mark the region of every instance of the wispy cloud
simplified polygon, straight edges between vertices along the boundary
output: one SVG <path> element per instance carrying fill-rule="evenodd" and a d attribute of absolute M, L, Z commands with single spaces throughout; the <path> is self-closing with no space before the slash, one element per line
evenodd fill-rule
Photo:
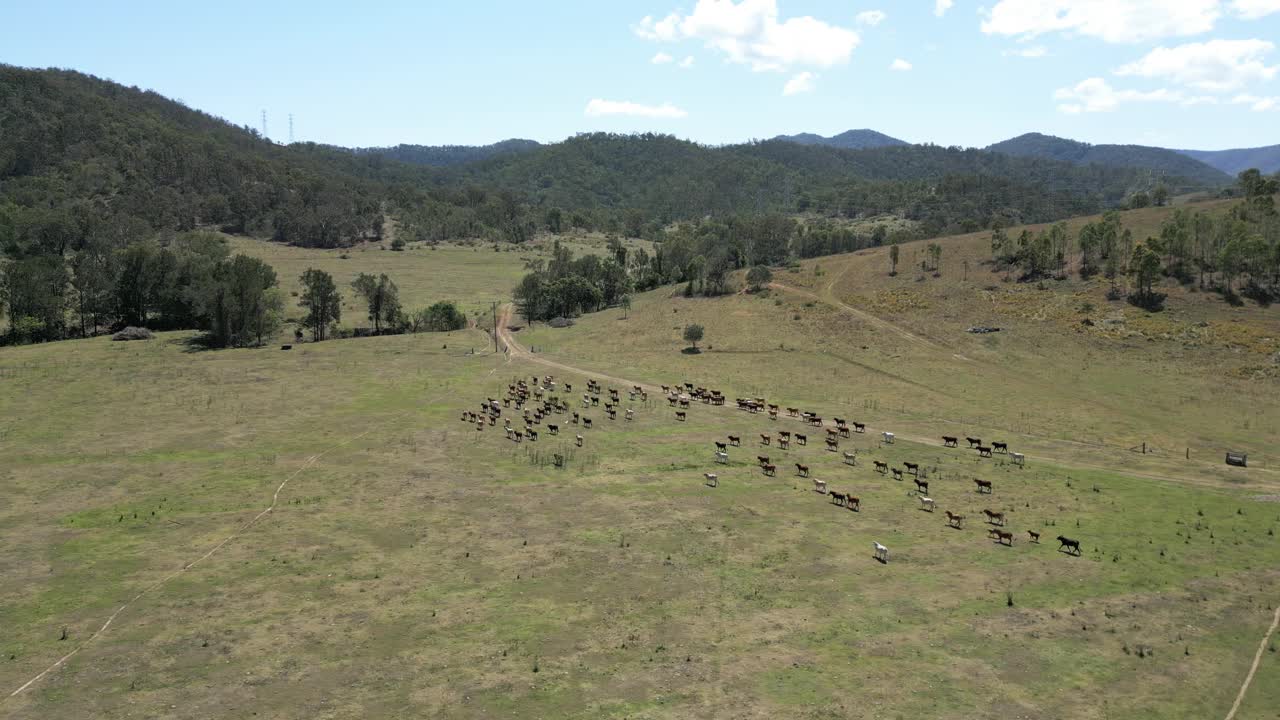
<path fill-rule="evenodd" d="M 798 67 L 824 68 L 847 63 L 861 39 L 857 32 L 808 16 L 781 19 L 776 0 L 698 0 L 692 13 L 673 12 L 662 18 L 645 17 L 632 29 L 639 37 L 658 42 L 701 41 L 704 45 L 725 55 L 731 62 L 748 65 L 755 71 L 789 71 Z"/>
<path fill-rule="evenodd" d="M 893 60 L 889 67 L 892 71 L 910 71 L 913 67 L 911 63 L 903 59 L 900 58 Z"/>
<path fill-rule="evenodd" d="M 870 10 L 858 13 L 855 17 L 855 23 L 861 25 L 873 27 L 879 25 L 887 18 L 887 14 L 880 10 Z"/>
<path fill-rule="evenodd" d="M 1240 89 L 1251 83 L 1269 81 L 1280 72 L 1280 66 L 1266 64 L 1262 58 L 1275 50 L 1275 45 L 1268 41 L 1256 39 L 1246 40 L 1225 40 L 1216 39 L 1205 42 L 1190 43 L 1174 47 L 1157 47 L 1139 60 L 1116 69 L 1116 75 L 1164 79 L 1204 91 L 1225 92 Z"/>
<path fill-rule="evenodd" d="M 797 74 L 790 79 L 785 85 L 783 91 L 783 96 L 789 96 L 812 91 L 815 87 L 815 83 L 817 76 L 811 72 L 806 71 Z"/>
<path fill-rule="evenodd" d="M 1210 31 L 1222 14 L 1220 0 L 1000 0 L 986 14 L 980 30 L 987 34 L 1026 38 L 1057 32 L 1098 38 L 1110 43 L 1134 43 L 1167 37 L 1188 36 Z"/>
<path fill-rule="evenodd" d="M 1048 55 L 1048 51 L 1046 47 L 1042 46 L 1034 46 L 1025 48 L 1005 50 L 1001 55 L 1028 58 L 1040 58 Z"/>
<path fill-rule="evenodd" d="M 669 103 L 665 103 L 661 105 L 648 105 L 627 101 L 616 101 L 600 99 L 591 99 L 585 108 L 585 115 L 589 117 L 621 116 L 651 118 L 672 119 L 684 118 L 688 115 L 686 111 Z"/>
<path fill-rule="evenodd" d="M 671 55 L 663 52 L 659 52 L 653 56 L 650 62 L 655 65 L 672 63 L 674 59 Z"/>
<path fill-rule="evenodd" d="M 938 17 L 943 17 L 949 9 L 951 9 L 954 5 L 954 0 L 935 0 L 934 14 Z"/>
<path fill-rule="evenodd" d="M 693 56 L 687 56 L 679 62 L 679 67 L 684 69 L 693 68 L 695 61 Z"/>
<path fill-rule="evenodd" d="M 1114 111 L 1124 103 L 1145 102 L 1170 103 L 1185 106 L 1208 104 L 1214 104 L 1218 101 L 1211 96 L 1198 95 L 1190 96 L 1180 91 L 1163 88 L 1150 91 L 1142 91 L 1130 89 L 1116 89 L 1103 79 L 1094 77 L 1085 80 L 1069 88 L 1061 88 L 1054 92 L 1053 98 L 1059 102 L 1058 110 L 1068 114 L 1107 112 Z"/>
<path fill-rule="evenodd" d="M 1231 8 L 1236 15 L 1243 19 L 1249 20 L 1261 18 L 1274 13 L 1280 12 L 1280 0 L 1231 0 Z"/>

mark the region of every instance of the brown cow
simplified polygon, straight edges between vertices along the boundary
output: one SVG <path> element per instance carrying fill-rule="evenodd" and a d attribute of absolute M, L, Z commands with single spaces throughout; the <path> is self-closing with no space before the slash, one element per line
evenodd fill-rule
<path fill-rule="evenodd" d="M 987 480 L 975 479 L 974 480 L 977 487 L 977 490 L 980 494 L 983 493 L 991 494 L 993 490 L 992 482 Z"/>
<path fill-rule="evenodd" d="M 765 476 L 774 476 L 776 473 L 776 466 L 772 464 L 767 464 L 762 467 Z"/>
<path fill-rule="evenodd" d="M 809 466 L 804 464 L 796 463 L 796 467 L 798 472 L 798 475 L 802 477 L 809 477 L 810 471 Z"/>

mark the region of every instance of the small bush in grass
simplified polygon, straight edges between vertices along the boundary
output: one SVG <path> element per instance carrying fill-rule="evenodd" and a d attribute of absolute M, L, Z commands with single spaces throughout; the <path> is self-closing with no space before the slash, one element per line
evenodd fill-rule
<path fill-rule="evenodd" d="M 548 325 L 553 328 L 565 328 L 573 326 L 575 322 L 571 319 L 562 317 L 557 317 L 552 319 L 548 323 Z"/>
<path fill-rule="evenodd" d="M 152 332 L 145 328 L 129 326 L 112 335 L 112 340 L 117 341 L 148 340 L 153 338 Z"/>

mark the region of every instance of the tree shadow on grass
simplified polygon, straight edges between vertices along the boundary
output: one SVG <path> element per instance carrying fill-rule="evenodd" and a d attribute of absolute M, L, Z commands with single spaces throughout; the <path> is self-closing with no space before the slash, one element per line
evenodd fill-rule
<path fill-rule="evenodd" d="M 687 355 L 696 355 L 701 354 L 702 350 L 699 348 L 691 347 L 687 347 L 683 349 L 682 348 L 681 353 Z"/>
<path fill-rule="evenodd" d="M 184 353 L 195 353 L 213 351 L 225 349 L 221 347 L 214 345 L 210 335 L 206 333 L 198 333 L 191 335 L 172 339 L 165 341 L 169 344 L 181 347 Z"/>

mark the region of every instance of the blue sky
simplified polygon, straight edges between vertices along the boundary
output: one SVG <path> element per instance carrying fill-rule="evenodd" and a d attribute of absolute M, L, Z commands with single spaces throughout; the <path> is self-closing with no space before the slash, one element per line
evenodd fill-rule
<path fill-rule="evenodd" d="M 107 3 L 103 2 L 0 2 L 0 62 L 31 67 L 66 67 L 157 91 L 239 124 L 260 125 L 260 110 L 267 109 L 270 136 L 287 140 L 288 114 L 294 114 L 296 139 L 347 145 L 478 144 L 516 136 L 551 142 L 580 131 L 658 131 L 712 144 L 806 131 L 828 134 L 867 126 L 912 142 L 981 146 L 1033 130 L 1093 142 L 1126 142 L 1206 149 L 1280 144 L 1280 0 L 909 0 L 905 1 L 733 0 L 378 2 Z"/>

